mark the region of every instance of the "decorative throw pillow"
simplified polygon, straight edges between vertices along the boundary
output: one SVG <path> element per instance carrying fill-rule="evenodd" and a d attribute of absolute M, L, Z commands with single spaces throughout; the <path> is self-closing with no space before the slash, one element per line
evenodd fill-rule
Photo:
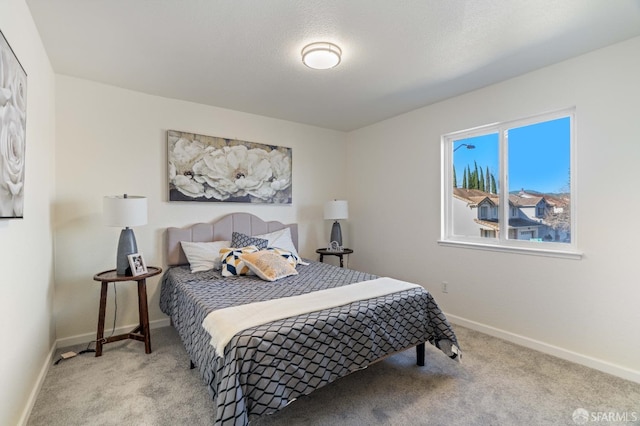
<path fill-rule="evenodd" d="M 286 259 L 272 251 L 264 250 L 247 254 L 243 254 L 239 257 L 248 267 L 253 272 L 262 279 L 268 281 L 274 281 L 289 276 L 298 274 L 294 266 L 291 265 Z"/>
<path fill-rule="evenodd" d="M 232 235 L 231 247 L 240 247 L 255 246 L 259 249 L 263 249 L 267 248 L 269 241 L 261 238 L 248 236 L 248 235 L 237 232 L 233 232 Z"/>
<path fill-rule="evenodd" d="M 286 250 L 290 252 L 298 259 L 298 263 L 302 262 L 294 244 L 293 243 L 291 235 L 291 231 L 288 227 L 280 230 L 265 234 L 257 235 L 254 237 L 259 238 L 268 239 L 268 247 L 275 247 L 280 248 Z"/>
<path fill-rule="evenodd" d="M 193 242 L 181 241 L 181 245 L 189 263 L 192 273 L 211 270 L 212 269 L 218 270 L 221 268 L 220 249 L 230 247 L 230 241 L 200 242 Z"/>
<path fill-rule="evenodd" d="M 249 268 L 241 258 L 242 255 L 259 251 L 256 246 L 247 246 L 249 247 L 237 248 L 224 248 L 220 250 L 220 255 L 222 260 L 221 275 L 227 277 L 237 275 L 251 275 L 253 274 Z"/>
<path fill-rule="evenodd" d="M 300 258 L 296 255 L 294 254 L 290 251 L 286 250 L 276 247 L 268 247 L 266 250 L 274 253 L 279 255 L 285 259 L 290 264 L 294 267 L 300 262 Z"/>

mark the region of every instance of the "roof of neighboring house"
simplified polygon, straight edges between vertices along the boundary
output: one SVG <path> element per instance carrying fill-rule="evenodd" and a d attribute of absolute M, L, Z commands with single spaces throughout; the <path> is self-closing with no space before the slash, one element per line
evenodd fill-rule
<path fill-rule="evenodd" d="M 570 193 L 546 193 L 542 194 L 538 193 L 529 193 L 523 190 L 521 190 L 518 195 L 522 198 L 544 198 L 547 203 L 548 204 L 553 207 L 568 207 L 570 204 Z"/>
<path fill-rule="evenodd" d="M 567 205 L 568 201 L 561 197 L 544 194 L 540 195 L 525 193 L 521 191 L 519 194 L 513 194 L 509 195 L 509 201 L 512 206 L 517 207 L 533 207 L 539 204 L 543 199 L 546 204 L 552 206 L 557 206 L 561 207 Z M 499 199 L 498 195 L 475 189 L 453 188 L 453 196 L 467 202 L 471 207 L 476 206 L 486 200 L 497 206 L 499 205 Z"/>
<path fill-rule="evenodd" d="M 529 219 L 523 218 L 509 218 L 509 227 L 512 228 L 534 227 L 538 227 L 544 224 Z M 475 222 L 484 227 L 495 230 L 499 230 L 498 219 L 474 219 Z"/>
<path fill-rule="evenodd" d="M 509 199 L 512 204 L 517 207 L 532 207 L 538 205 L 542 199 L 546 201 L 545 197 L 541 196 L 531 196 L 525 197 L 518 195 L 509 195 Z"/>
<path fill-rule="evenodd" d="M 549 204 L 553 206 L 554 207 L 568 207 L 570 204 L 570 195 L 568 194 L 555 194 L 551 195 L 549 194 L 545 194 L 545 198 Z"/>
<path fill-rule="evenodd" d="M 499 225 L 497 221 L 498 220 L 486 220 L 474 219 L 474 221 L 482 227 L 487 228 L 493 230 L 499 230 Z"/>
<path fill-rule="evenodd" d="M 485 200 L 486 200 L 497 206 L 498 204 L 498 198 L 496 194 L 491 194 L 480 190 L 472 189 L 457 188 L 453 188 L 453 196 L 457 198 L 467 202 L 471 206 L 476 206 Z"/>

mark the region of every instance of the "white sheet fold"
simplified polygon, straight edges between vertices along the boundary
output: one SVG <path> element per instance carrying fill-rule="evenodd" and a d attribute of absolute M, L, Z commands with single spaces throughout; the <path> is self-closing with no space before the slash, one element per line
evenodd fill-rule
<path fill-rule="evenodd" d="M 253 303 L 216 310 L 207 315 L 202 325 L 211 336 L 211 342 L 219 356 L 223 356 L 225 348 L 234 335 L 246 329 L 278 320 L 303 314 L 345 305 L 358 301 L 382 296 L 418 287 L 418 285 L 386 277 L 300 295 Z"/>

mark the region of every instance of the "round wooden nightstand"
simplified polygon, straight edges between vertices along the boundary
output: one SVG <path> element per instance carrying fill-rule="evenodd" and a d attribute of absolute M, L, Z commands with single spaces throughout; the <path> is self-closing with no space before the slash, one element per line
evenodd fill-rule
<path fill-rule="evenodd" d="M 95 275 L 93 279 L 102 283 L 98 321 L 98 326 L 96 340 L 96 357 L 101 356 L 103 345 L 112 342 L 127 339 L 132 339 L 145 342 L 145 353 L 151 353 L 151 347 L 149 327 L 147 298 L 146 289 L 146 278 L 156 276 L 162 272 L 162 268 L 150 266 L 145 274 L 134 276 L 127 276 L 117 275 L 116 269 L 101 272 Z M 104 338 L 104 330 L 105 314 L 108 290 L 108 284 L 114 282 L 133 281 L 137 282 L 138 290 L 139 324 L 136 328 L 129 333 Z"/>
<path fill-rule="evenodd" d="M 343 266 L 343 256 L 348 255 L 353 253 L 353 250 L 348 248 L 344 248 L 340 251 L 336 251 L 330 250 L 326 248 L 320 248 L 315 251 L 319 254 L 319 261 L 323 263 L 323 256 L 338 256 L 339 258 L 341 269 Z"/>

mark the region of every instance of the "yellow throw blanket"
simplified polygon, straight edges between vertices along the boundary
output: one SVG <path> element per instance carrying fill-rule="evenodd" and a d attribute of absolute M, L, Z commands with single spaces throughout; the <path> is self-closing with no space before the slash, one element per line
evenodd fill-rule
<path fill-rule="evenodd" d="M 235 334 L 243 330 L 278 320 L 308 313 L 345 305 L 358 301 L 374 298 L 422 286 L 386 277 L 360 282 L 340 287 L 317 291 L 301 295 L 247 304 L 216 310 L 208 314 L 202 325 L 211 336 L 211 343 L 219 356 L 223 356 L 225 347 Z"/>

